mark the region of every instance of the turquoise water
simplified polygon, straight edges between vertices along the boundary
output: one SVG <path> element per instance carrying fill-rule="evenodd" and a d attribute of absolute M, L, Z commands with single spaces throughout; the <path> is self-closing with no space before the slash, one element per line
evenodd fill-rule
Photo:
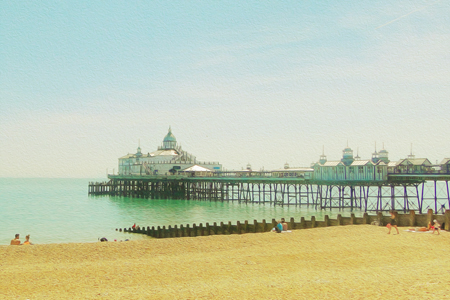
<path fill-rule="evenodd" d="M 247 220 L 251 222 L 255 219 L 259 221 L 293 217 L 298 221 L 302 216 L 308 219 L 314 215 L 319 220 L 323 220 L 325 214 L 334 219 L 340 212 L 343 216 L 350 216 L 350 211 L 328 210 L 322 211 L 316 210 L 312 207 L 284 206 L 285 207 L 256 204 L 242 204 L 235 202 L 220 202 L 177 200 L 154 200 L 135 198 L 104 196 L 88 196 L 88 182 L 93 181 L 105 181 L 105 179 L 44 179 L 0 178 L 0 241 L 0 245 L 7 245 L 16 233 L 20 233 L 22 242 L 27 234 L 31 234 L 31 241 L 35 243 L 97 242 L 98 238 L 105 237 L 109 240 L 144 239 L 149 237 L 140 234 L 122 233 L 115 230 L 117 228 L 131 227 L 134 223 L 141 226 L 161 226 L 200 223 L 226 222 L 230 221 L 234 224 L 238 221 L 243 222 Z M 363 213 L 355 212 L 357 216 Z"/>

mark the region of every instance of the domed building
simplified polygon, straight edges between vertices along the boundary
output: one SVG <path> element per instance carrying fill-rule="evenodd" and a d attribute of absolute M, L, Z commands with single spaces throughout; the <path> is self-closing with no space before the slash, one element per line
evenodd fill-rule
<path fill-rule="evenodd" d="M 182 147 L 178 145 L 175 137 L 172 132 L 171 127 L 170 126 L 168 132 L 164 138 L 161 146 L 158 147 L 156 151 L 150 152 L 146 154 L 142 152 L 140 146 L 137 148 L 137 152 L 133 154 L 128 154 L 119 158 L 119 175 L 131 175 L 135 176 L 156 175 L 173 175 L 182 172 L 190 172 L 197 169 L 192 167 L 196 166 L 200 167 L 205 175 L 207 172 L 222 171 L 222 166 L 217 162 L 205 162 L 197 161 L 196 157 L 182 149 Z"/>

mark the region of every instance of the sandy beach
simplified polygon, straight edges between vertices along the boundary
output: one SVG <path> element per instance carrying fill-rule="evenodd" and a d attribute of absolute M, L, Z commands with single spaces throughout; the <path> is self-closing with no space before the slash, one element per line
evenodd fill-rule
<path fill-rule="evenodd" d="M 385 299 L 443 299 L 449 295 L 450 261 L 450 232 L 438 234 L 405 232 L 405 228 L 400 228 L 400 234 L 387 234 L 387 228 L 369 225 L 344 226 L 298 230 L 288 233 L 264 233 L 237 235 L 143 240 L 138 241 L 73 244 L 54 244 L 23 246 L 0 246 L 0 299 Z"/>

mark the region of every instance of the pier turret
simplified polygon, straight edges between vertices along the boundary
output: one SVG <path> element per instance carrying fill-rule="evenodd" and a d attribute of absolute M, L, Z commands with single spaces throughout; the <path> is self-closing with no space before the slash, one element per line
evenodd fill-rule
<path fill-rule="evenodd" d="M 354 160 L 353 155 L 353 150 L 350 148 L 348 147 L 343 150 L 343 158 L 341 159 L 342 163 L 343 163 L 347 166 L 348 166 L 353 163 Z"/>
<path fill-rule="evenodd" d="M 379 160 L 380 160 L 387 164 L 388 163 L 389 163 L 388 153 L 389 152 L 384 149 L 382 149 L 378 154 L 378 156 Z"/>

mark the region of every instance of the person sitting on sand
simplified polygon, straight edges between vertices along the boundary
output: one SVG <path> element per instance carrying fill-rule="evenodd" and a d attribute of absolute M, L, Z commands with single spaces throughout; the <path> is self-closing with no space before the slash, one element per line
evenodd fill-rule
<path fill-rule="evenodd" d="M 283 227 L 282 231 L 288 231 L 288 224 L 286 223 L 284 218 L 281 219 L 282 229 Z"/>
<path fill-rule="evenodd" d="M 390 234 L 392 226 L 393 228 L 394 226 L 397 232 L 398 235 L 399 233 L 399 231 L 397 227 L 396 219 L 395 219 L 396 217 L 394 211 L 392 211 L 390 212 L 391 216 L 390 219 L 390 223 L 387 224 L 387 226 L 389 229 L 388 235 L 389 234 Z"/>
<path fill-rule="evenodd" d="M 22 244 L 25 245 L 34 245 L 28 240 L 30 239 L 30 235 L 27 235 L 26 237 L 26 241 Z"/>
<path fill-rule="evenodd" d="M 15 234 L 15 238 L 12 240 L 11 241 L 10 245 L 20 245 L 21 243 L 19 238 L 19 234 Z"/>
<path fill-rule="evenodd" d="M 434 233 L 436 230 L 439 236 L 440 233 L 439 228 L 440 230 L 440 225 L 436 219 L 432 222 L 434 222 L 433 229 L 432 235 L 433 233 L 434 235 Z"/>

